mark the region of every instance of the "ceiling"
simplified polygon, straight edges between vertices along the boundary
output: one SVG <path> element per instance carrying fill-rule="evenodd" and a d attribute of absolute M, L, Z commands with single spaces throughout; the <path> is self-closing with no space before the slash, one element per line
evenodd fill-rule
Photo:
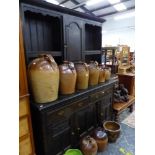
<path fill-rule="evenodd" d="M 58 5 L 60 5 L 67 8 L 82 12 L 88 14 L 92 16 L 96 16 L 103 19 L 109 16 L 112 16 L 121 13 L 128 12 L 130 10 L 134 10 L 135 8 L 135 0 L 121 0 L 118 2 L 119 0 L 115 0 L 118 1 L 113 4 L 110 3 L 109 0 L 93 0 L 95 1 L 101 1 L 99 2 L 91 5 L 87 5 L 87 2 L 92 0 L 53 0 L 58 2 L 57 6 Z M 121 11 L 117 11 L 114 7 L 114 5 L 119 4 L 120 4 L 123 3 L 125 5 L 126 9 Z M 48 1 L 54 1 L 52 0 L 45 0 Z"/>

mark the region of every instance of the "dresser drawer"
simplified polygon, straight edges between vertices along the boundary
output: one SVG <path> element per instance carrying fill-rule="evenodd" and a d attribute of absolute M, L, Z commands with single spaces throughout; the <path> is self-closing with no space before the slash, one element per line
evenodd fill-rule
<path fill-rule="evenodd" d="M 20 119 L 19 124 L 19 137 L 21 137 L 29 133 L 28 119 L 28 117 L 23 117 L 25 118 Z"/>
<path fill-rule="evenodd" d="M 19 115 L 20 117 L 28 114 L 28 105 L 29 101 L 27 97 L 23 97 L 25 98 L 20 99 L 19 106 Z"/>
<path fill-rule="evenodd" d="M 25 139 L 20 142 L 19 147 L 19 155 L 28 155 L 32 154 L 32 146 L 31 142 L 30 137 L 29 137 Z"/>
<path fill-rule="evenodd" d="M 109 89 L 102 90 L 91 95 L 90 94 L 90 98 L 91 102 L 96 101 L 102 98 L 108 94 L 111 94 L 113 92 L 113 88 L 107 88 Z"/>

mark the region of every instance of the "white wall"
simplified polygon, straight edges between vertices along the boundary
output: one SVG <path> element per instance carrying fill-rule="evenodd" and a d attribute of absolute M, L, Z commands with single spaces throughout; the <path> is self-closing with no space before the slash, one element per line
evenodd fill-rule
<path fill-rule="evenodd" d="M 135 37 L 134 39 L 135 33 L 135 19 L 136 18 L 132 17 L 125 19 L 118 20 L 114 20 L 114 16 L 105 18 L 107 20 L 104 24 L 103 22 L 102 31 L 102 47 L 103 47 L 107 45 L 117 46 L 119 44 L 127 45 L 130 46 L 130 50 L 132 53 L 135 49 Z"/>

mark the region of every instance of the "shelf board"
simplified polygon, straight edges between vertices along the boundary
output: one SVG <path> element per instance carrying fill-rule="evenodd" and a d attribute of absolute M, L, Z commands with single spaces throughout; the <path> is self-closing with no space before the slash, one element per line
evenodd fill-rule
<path fill-rule="evenodd" d="M 51 54 L 53 56 L 62 56 L 62 51 L 28 51 L 26 52 L 32 56 L 38 56 L 40 54 Z"/>
<path fill-rule="evenodd" d="M 99 50 L 87 50 L 82 53 L 86 54 L 101 54 L 101 51 Z"/>

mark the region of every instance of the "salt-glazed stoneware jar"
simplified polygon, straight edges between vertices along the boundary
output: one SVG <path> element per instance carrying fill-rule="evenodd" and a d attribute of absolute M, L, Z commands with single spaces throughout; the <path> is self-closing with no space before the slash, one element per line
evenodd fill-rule
<path fill-rule="evenodd" d="M 84 155 L 96 155 L 97 153 L 98 147 L 96 142 L 95 139 L 89 136 L 87 136 L 82 139 L 80 144 L 81 150 Z"/>
<path fill-rule="evenodd" d="M 74 66 L 74 63 L 72 62 L 67 61 L 63 61 L 63 64 L 59 65 L 60 77 L 60 85 L 59 90 L 60 88 L 60 93 L 65 95 L 67 94 L 71 94 L 75 92 L 76 83 L 77 75 L 76 70 Z"/>
<path fill-rule="evenodd" d="M 59 79 L 59 69 L 55 61 L 51 55 L 42 54 L 31 62 L 28 67 L 28 71 L 30 83 L 34 98 L 35 102 L 40 103 L 44 103 L 53 101 L 57 99 L 58 97 Z"/>
<path fill-rule="evenodd" d="M 94 139 L 96 140 L 98 147 L 98 151 L 100 152 L 104 151 L 107 147 L 108 143 L 108 137 L 106 133 L 103 129 L 104 128 L 98 127 L 99 128 L 95 129 L 94 134 Z"/>
<path fill-rule="evenodd" d="M 105 81 L 106 75 L 106 71 L 104 65 L 100 64 L 99 67 L 99 83 L 104 83 Z"/>
<path fill-rule="evenodd" d="M 99 70 L 98 63 L 95 61 L 90 61 L 89 66 L 89 85 L 92 86 L 97 85 L 98 84 L 99 76 Z"/>
<path fill-rule="evenodd" d="M 86 63 L 82 62 L 76 62 L 75 65 L 76 70 L 77 74 L 76 88 L 79 90 L 83 89 L 87 89 L 88 87 L 89 76 L 89 72 L 88 65 Z"/>

